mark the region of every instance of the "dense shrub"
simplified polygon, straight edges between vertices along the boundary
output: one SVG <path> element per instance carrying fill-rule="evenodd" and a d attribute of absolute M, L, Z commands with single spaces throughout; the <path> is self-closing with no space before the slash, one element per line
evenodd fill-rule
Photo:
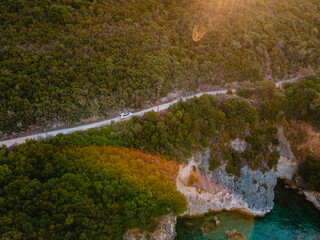
<path fill-rule="evenodd" d="M 312 157 L 308 157 L 306 160 L 306 162 L 299 165 L 298 173 L 299 171 L 299 173 L 303 178 L 309 186 L 310 188 L 319 192 L 320 192 L 320 161 L 318 160 L 313 159 Z"/>
<path fill-rule="evenodd" d="M 241 97 L 249 99 L 250 98 L 254 95 L 254 89 L 250 89 L 245 87 L 238 87 L 236 90 L 236 94 Z"/>
<path fill-rule="evenodd" d="M 293 84 L 289 84 L 285 85 L 286 99 L 286 113 L 289 118 L 293 118 L 310 122 L 315 124 L 319 126 L 320 124 L 320 77 L 309 77 L 311 78 L 304 79 L 297 83 Z"/>
<path fill-rule="evenodd" d="M 187 206 L 186 199 L 175 188 L 175 181 L 179 168 L 178 164 L 156 156 L 141 152 L 122 148 L 106 147 L 63 148 L 32 141 L 8 153 L 4 149 L 0 149 L 0 223 L 0 235 L 5 239 L 36 239 L 122 239 L 125 232 L 129 229 L 138 227 L 142 230 L 154 230 L 156 225 L 155 218 L 161 215 L 173 212 L 177 214 L 185 211 Z"/>
<path fill-rule="evenodd" d="M 109 1 L 33 0 L 23 1 L 1 0 L 0 8 L 0 131 L 6 133 L 22 131 L 32 126 L 46 126 L 55 121 L 74 122 L 95 116 L 106 117 L 111 109 L 138 108 L 146 101 L 155 102 L 158 86 L 162 97 L 175 89 L 195 90 L 200 86 L 206 84 L 214 85 L 237 81 L 259 81 L 268 76 L 279 79 L 283 78 L 286 74 L 294 74 L 307 67 L 317 70 L 319 66 L 319 36 L 318 29 L 320 18 L 317 1 L 311 0 L 298 1 L 286 0 L 274 0 L 228 1 L 176 0 L 166 1 L 154 0 L 122 1 L 114 0 Z M 192 40 L 192 32 L 195 25 L 205 29 L 206 34 L 198 43 Z"/>
<path fill-rule="evenodd" d="M 187 159 L 192 153 L 210 148 L 212 156 L 208 160 L 212 171 L 223 163 L 227 163 L 227 171 L 238 176 L 243 163 L 254 169 L 264 168 L 266 164 L 271 168 L 275 165 L 279 156 L 276 146 L 279 144 L 276 127 L 270 122 L 260 119 L 257 110 L 247 102 L 240 99 L 225 100 L 218 106 L 213 96 L 204 95 L 199 98 L 195 98 L 172 105 L 165 113 L 148 112 L 143 117 L 134 117 L 130 120 L 97 129 L 57 136 L 40 142 L 30 141 L 9 151 L 0 148 L 0 207 L 1 217 L 0 234 L 6 237 L 23 236 L 27 239 L 41 238 L 50 239 L 121 239 L 124 233 L 131 228 L 153 230 L 155 226 L 155 218 L 172 211 L 177 214 L 186 210 L 186 199 L 175 190 L 175 182 L 178 172 L 178 164 L 145 152 L 111 146 L 125 146 L 165 155 L 179 161 Z M 247 143 L 247 149 L 242 155 L 229 146 L 229 141 L 236 138 L 245 139 Z M 190 184 L 196 183 L 198 179 L 193 175 Z"/>
<path fill-rule="evenodd" d="M 184 161 L 190 157 L 194 152 L 203 151 L 209 147 L 214 153 L 209 160 L 211 169 L 215 169 L 221 162 L 228 162 L 228 171 L 236 174 L 240 173 L 239 156 L 228 147 L 226 147 L 230 140 L 238 138 L 243 139 L 245 138 L 249 144 L 247 152 L 243 156 L 248 164 L 254 168 L 259 168 L 261 161 L 268 162 L 270 151 L 269 147 L 275 148 L 279 143 L 277 136 L 277 129 L 272 123 L 259 119 L 259 115 L 255 108 L 245 101 L 240 99 L 232 99 L 224 101 L 217 107 L 213 96 L 209 95 L 204 95 L 199 98 L 190 99 L 184 102 L 181 101 L 171 106 L 166 113 L 161 115 L 155 112 L 148 112 L 142 117 L 134 117 L 130 120 L 104 127 L 99 130 L 95 129 L 84 132 L 78 132 L 68 135 L 60 135 L 48 141 L 52 144 L 59 146 L 78 146 L 95 145 L 104 146 L 108 145 L 129 147 L 143 150 L 167 156 L 178 161 Z M 273 160 L 272 166 L 277 162 Z M 244 136 L 249 131 L 250 135 Z M 248 152 L 253 150 L 252 154 Z"/>

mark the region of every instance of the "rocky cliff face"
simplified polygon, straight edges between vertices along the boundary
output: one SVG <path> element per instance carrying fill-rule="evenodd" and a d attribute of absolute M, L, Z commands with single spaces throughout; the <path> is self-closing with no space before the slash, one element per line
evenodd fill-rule
<path fill-rule="evenodd" d="M 227 173 L 225 165 L 221 166 L 214 171 L 210 171 L 208 161 L 210 154 L 209 150 L 204 154 L 198 154 L 191 158 L 187 166 L 181 165 L 179 175 L 176 181 L 177 190 L 186 196 L 188 203 L 188 210 L 180 216 L 196 216 L 203 215 L 207 213 L 225 210 L 236 210 L 256 216 L 263 216 L 272 210 L 274 197 L 274 188 L 277 183 L 277 178 L 283 179 L 288 186 L 295 190 L 300 194 L 306 196 L 306 199 L 313 203 L 316 208 L 320 211 L 320 193 L 306 190 L 300 183 L 299 178 L 296 174 L 298 166 L 298 161 L 292 151 L 289 143 L 284 134 L 282 125 L 278 127 L 279 147 L 280 157 L 275 168 L 264 173 L 259 170 L 254 171 L 246 166 L 242 168 L 240 177 L 236 177 Z M 148 239 L 171 240 L 175 238 L 176 234 L 175 230 L 176 218 L 172 213 L 159 218 L 159 228 L 153 233 L 143 232 L 142 234 L 138 229 L 134 229 L 127 232 L 123 239 L 132 240 L 139 239 L 143 240 Z M 230 146 L 238 152 L 244 152 L 247 146 L 244 140 L 236 139 L 230 142 Z M 191 181 L 192 174 L 195 180 Z"/>
<path fill-rule="evenodd" d="M 209 171 L 207 162 L 209 154 L 208 151 L 205 157 L 198 159 L 192 158 L 187 166 L 181 167 L 178 179 L 177 180 L 177 189 L 186 196 L 188 203 L 188 209 L 183 215 L 195 216 L 196 215 L 202 215 L 211 211 L 233 210 L 237 210 L 257 216 L 263 216 L 273 208 L 274 191 L 273 190 L 277 182 L 277 175 L 273 169 L 263 174 L 260 170 L 254 171 L 250 169 L 246 166 L 241 169 L 241 176 L 237 178 L 234 176 L 227 173 L 224 165 L 213 171 Z M 191 175 L 196 175 L 196 182 L 190 185 L 190 179 Z M 194 172 L 194 169 L 199 169 L 199 165 L 202 170 Z M 239 146 L 243 146 L 243 144 L 239 144 Z"/>
<path fill-rule="evenodd" d="M 310 201 L 320 211 L 320 193 L 314 191 L 310 191 L 306 189 L 303 183 L 302 178 L 297 175 L 296 174 L 298 167 L 298 161 L 291 149 L 290 144 L 285 136 L 284 137 L 283 127 L 279 125 L 278 130 L 278 135 L 280 143 L 279 150 L 281 155 L 279 160 L 277 164 L 276 171 L 278 178 L 285 180 L 285 184 L 292 189 L 297 191 L 300 195 L 304 195 L 308 201 Z M 314 147 L 317 144 L 313 144 Z M 317 151 L 312 151 L 315 152 Z"/>
<path fill-rule="evenodd" d="M 274 192 L 273 190 L 277 183 L 277 178 L 276 174 L 273 169 L 263 174 L 260 170 L 254 171 L 245 166 L 241 170 L 241 175 L 239 178 L 235 178 L 235 176 L 229 176 L 226 171 L 225 167 L 221 167 L 215 171 L 211 173 L 210 178 L 215 180 L 221 183 L 238 196 L 246 203 L 256 216 L 264 215 L 272 210 L 274 203 L 273 204 L 274 196 Z"/>
<path fill-rule="evenodd" d="M 196 216 L 203 215 L 212 211 L 233 210 L 239 210 L 250 214 L 254 214 L 248 206 L 243 200 L 231 191 L 221 185 L 202 176 L 198 173 L 196 178 L 201 178 L 199 181 L 191 186 L 188 184 L 191 174 L 194 174 L 193 170 L 188 166 L 180 168 L 180 175 L 177 181 L 177 188 L 180 192 L 186 196 L 188 203 L 188 210 L 180 216 Z"/>
<path fill-rule="evenodd" d="M 188 210 L 183 214 L 192 216 L 197 215 L 202 215 L 211 211 L 232 210 L 237 210 L 258 216 L 263 216 L 272 210 L 274 197 L 274 188 L 277 183 L 277 178 L 283 179 L 291 182 L 298 168 L 298 161 L 291 150 L 290 145 L 284 134 L 282 125 L 278 127 L 279 147 L 280 157 L 276 167 L 264 173 L 259 170 L 254 171 L 246 166 L 242 167 L 240 177 L 236 177 L 227 173 L 225 165 L 221 166 L 214 171 L 209 171 L 209 163 L 208 165 L 209 152 L 207 151 L 206 156 L 201 157 L 197 156 L 190 160 L 188 166 L 181 168 L 179 176 L 177 180 L 177 189 L 187 197 L 189 206 Z M 245 151 L 246 147 L 246 142 L 242 140 L 236 139 L 230 142 L 230 146 L 235 150 L 239 152 Z M 197 173 L 199 181 L 190 186 L 189 181 L 190 176 L 194 174 L 193 169 L 203 169 Z M 309 194 L 309 198 L 317 199 L 314 194 Z"/>
<path fill-rule="evenodd" d="M 286 180 L 291 180 L 296 172 L 297 170 L 298 165 L 297 160 L 292 151 L 289 143 L 287 139 L 284 135 L 283 128 L 284 127 L 280 126 L 278 128 L 278 136 L 280 144 L 279 145 L 280 158 L 278 161 L 276 168 L 276 173 L 278 178 Z"/>

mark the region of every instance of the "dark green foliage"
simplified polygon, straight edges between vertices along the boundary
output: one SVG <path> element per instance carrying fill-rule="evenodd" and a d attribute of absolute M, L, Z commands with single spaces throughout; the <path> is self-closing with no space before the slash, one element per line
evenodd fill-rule
<path fill-rule="evenodd" d="M 274 100 L 266 101 L 264 102 L 259 105 L 257 109 L 259 113 L 260 118 L 264 120 L 267 120 L 274 123 L 279 123 L 282 121 L 285 114 L 283 104 L 283 99 L 272 99 Z"/>
<path fill-rule="evenodd" d="M 279 151 L 275 151 L 275 149 L 269 156 L 268 160 L 268 164 L 267 162 L 269 168 L 271 168 L 275 166 L 278 162 L 280 155 Z"/>
<path fill-rule="evenodd" d="M 289 84 L 285 85 L 286 97 L 286 113 L 289 118 L 293 117 L 299 120 L 307 121 L 315 124 L 319 126 L 320 122 L 320 77 L 311 77 L 294 84 Z"/>
<path fill-rule="evenodd" d="M 252 84 L 248 84 L 243 87 L 239 87 L 237 90 L 237 95 L 241 97 L 247 98 L 251 98 L 251 99 L 256 101 L 259 105 L 257 109 L 259 113 L 261 119 L 270 121 L 274 123 L 280 123 L 283 118 L 284 114 L 284 101 L 285 97 L 279 93 L 279 91 L 276 87 L 275 83 L 272 81 L 264 81 Z"/>
<path fill-rule="evenodd" d="M 238 96 L 249 99 L 250 98 L 254 95 L 254 89 L 251 89 L 243 87 L 240 87 L 236 89 L 236 92 Z"/>
<path fill-rule="evenodd" d="M 199 98 L 195 98 L 172 105 L 164 116 L 160 117 L 158 113 L 152 111 L 147 113 L 142 117 L 135 116 L 130 120 L 98 129 L 93 129 L 83 132 L 78 132 L 67 135 L 59 135 L 47 141 L 58 146 L 80 146 L 93 145 L 104 146 L 108 145 L 117 146 L 125 146 L 165 155 L 180 161 L 190 157 L 192 152 L 198 150 L 206 148 L 210 145 L 210 140 L 215 136 L 225 123 L 225 115 L 214 103 L 214 97 L 210 95 L 204 95 Z"/>
<path fill-rule="evenodd" d="M 150 112 L 146 114 L 141 118 L 134 118 L 128 121 L 121 126 L 124 142 L 129 146 L 163 154 L 176 159 L 183 159 L 190 156 L 193 151 L 202 149 L 210 145 L 210 140 L 214 137 L 225 122 L 225 114 L 214 105 L 214 97 L 209 95 L 204 95 L 199 98 L 194 98 L 185 102 L 180 102 L 170 107 L 167 113 L 162 120 L 156 112 Z"/>
<path fill-rule="evenodd" d="M 217 107 L 213 96 L 205 95 L 199 98 L 195 98 L 172 105 L 165 114 L 160 115 L 154 112 L 148 112 L 142 117 L 134 117 L 129 120 L 98 129 L 94 129 L 83 132 L 78 132 L 68 135 L 62 135 L 40 142 L 31 141 L 16 148 L 10 154 L 4 149 L 0 149 L 0 210 L 2 214 L 0 232 L 8 236 L 23 236 L 27 239 L 41 238 L 50 239 L 121 239 L 127 229 L 134 228 L 153 230 L 155 226 L 154 218 L 171 211 L 177 213 L 185 211 L 185 200 L 174 190 L 176 175 L 170 173 L 168 178 L 161 175 L 164 171 L 178 172 L 178 166 L 174 164 L 168 165 L 165 161 L 157 160 L 156 165 L 148 163 L 147 159 L 155 159 L 150 155 L 144 160 L 137 151 L 112 148 L 91 147 L 81 148 L 75 146 L 127 146 L 163 154 L 179 160 L 187 159 L 195 151 L 203 150 L 209 146 L 215 153 L 209 161 L 211 170 L 215 169 L 223 162 L 227 162 L 227 171 L 238 176 L 243 162 L 255 169 L 263 167 L 265 162 L 271 168 L 279 156 L 275 147 L 279 143 L 276 137 L 277 129 L 269 122 L 259 120 L 257 110 L 245 101 L 238 99 L 227 100 Z M 238 128 L 241 137 L 246 131 L 247 150 L 241 155 L 227 145 L 234 135 L 233 128 Z M 164 181 L 157 182 L 156 177 Z M 171 187 L 166 181 L 171 182 Z"/>
<path fill-rule="evenodd" d="M 194 151 L 201 151 L 209 147 L 212 149 L 213 154 L 210 161 L 210 168 L 215 169 L 222 162 L 228 162 L 227 168 L 230 173 L 239 174 L 239 156 L 225 145 L 232 139 L 239 138 L 244 138 L 245 132 L 249 131 L 251 135 L 249 135 L 245 138 L 249 144 L 247 151 L 242 155 L 250 165 L 255 168 L 259 168 L 261 161 L 268 162 L 270 152 L 268 146 L 277 146 L 279 143 L 277 137 L 277 129 L 270 123 L 258 120 L 259 116 L 255 108 L 245 101 L 238 99 L 233 99 L 222 102 L 220 106 L 215 106 L 214 97 L 210 95 L 204 95 L 199 98 L 190 99 L 185 102 L 179 102 L 171 106 L 166 113 L 160 117 L 158 113 L 152 111 L 147 113 L 142 117 L 135 116 L 130 120 L 104 127 L 100 129 L 93 129 L 83 132 L 78 132 L 67 135 L 59 135 L 47 141 L 57 146 L 86 146 L 90 145 L 105 146 L 109 145 L 114 146 L 124 146 L 139 149 L 146 150 L 153 153 L 164 155 L 179 161 L 183 161 L 190 157 Z M 277 161 L 273 160 L 273 164 Z"/>
<path fill-rule="evenodd" d="M 231 99 L 223 102 L 220 107 L 223 112 L 225 113 L 227 118 L 230 119 L 240 119 L 244 122 L 249 123 L 253 127 L 258 119 L 257 116 L 256 109 L 253 107 L 247 102 L 243 100 L 236 98 L 238 99 Z"/>
<path fill-rule="evenodd" d="M 268 185 L 267 187 L 266 183 L 263 183 L 262 185 L 265 189 L 266 191 L 268 189 Z"/>
<path fill-rule="evenodd" d="M 209 169 L 210 171 L 214 171 L 216 168 L 220 167 L 220 163 L 221 164 L 219 159 L 217 157 L 213 157 L 209 159 Z"/>
<path fill-rule="evenodd" d="M 75 9 L 70 6 L 64 6 L 52 4 L 47 11 L 48 18 L 49 22 L 53 23 L 58 24 L 64 25 L 68 23 L 71 23 L 72 15 Z"/>
<path fill-rule="evenodd" d="M 60 134 L 53 138 L 48 140 L 52 144 L 56 146 L 93 146 L 91 145 L 100 146 L 126 146 L 115 124 L 111 124 L 111 125 L 103 127 L 99 129 L 90 129 L 86 131 L 81 131 L 70 134 L 64 135 L 65 134 Z"/>
<path fill-rule="evenodd" d="M 268 122 L 266 120 L 265 122 L 261 121 L 260 124 L 250 131 L 250 135 L 246 135 L 245 139 L 248 144 L 247 149 L 242 153 L 242 157 L 246 160 L 249 166 L 253 169 L 263 168 L 262 162 L 266 163 L 270 169 L 277 163 L 280 155 L 276 147 L 280 144 L 277 136 L 277 128 Z"/>
<path fill-rule="evenodd" d="M 258 119 L 258 115 L 256 109 L 247 102 L 241 99 L 232 99 L 224 101 L 220 106 L 221 110 L 226 114 L 227 121 L 225 125 L 226 132 L 228 133 L 231 139 L 239 138 L 243 138 L 245 133 L 250 127 L 254 127 L 257 123 Z"/>
<path fill-rule="evenodd" d="M 152 231 L 156 226 L 155 218 L 172 211 L 177 214 L 186 210 L 186 200 L 180 193 L 175 190 L 175 179 L 180 167 L 175 163 L 171 163 L 164 159 L 132 150 L 113 148 L 92 147 L 84 148 L 66 148 L 56 147 L 46 143 L 31 141 L 8 153 L 4 149 L 0 149 L 0 235 L 2 239 L 30 239 L 123 239 L 123 236 L 128 229 L 139 227 L 142 231 L 146 229 Z M 151 175 L 148 170 L 153 169 Z"/>
<path fill-rule="evenodd" d="M 273 100 L 273 99 L 277 99 L 278 95 L 279 95 L 277 90 L 276 85 L 273 81 L 263 81 L 256 84 L 255 83 L 254 93 L 255 97 L 259 103 L 260 103 Z"/>
<path fill-rule="evenodd" d="M 258 105 L 257 110 L 258 110 L 260 119 L 275 123 L 281 123 L 285 116 L 287 120 L 293 119 L 306 121 L 318 126 L 320 123 L 320 76 L 314 76 L 303 79 L 296 83 L 291 84 L 289 83 L 284 84 L 285 95 L 281 94 L 281 92 L 275 88 L 274 83 L 267 81 L 252 85 L 253 96 L 256 98 Z M 243 90 L 247 90 L 249 88 L 240 88 Z"/>
<path fill-rule="evenodd" d="M 226 158 L 224 159 L 228 160 L 227 167 L 226 169 L 228 173 L 231 173 L 237 176 L 240 176 L 240 159 L 238 153 L 233 150 L 230 150 L 227 154 L 229 155 L 225 155 Z"/>
<path fill-rule="evenodd" d="M 319 29 L 320 16 L 317 2 L 313 0 L 295 1 L 288 0 L 282 1 L 277 0 L 227 1 L 177 0 L 167 1 L 153 0 L 124 1 L 58 0 L 0 0 L 0 131 L 6 133 L 22 131 L 32 126 L 46 126 L 54 121 L 73 122 L 94 116 L 106 117 L 109 111 L 129 107 L 138 108 L 146 101 L 156 102 L 156 87 L 161 86 L 160 95 L 164 96 L 175 89 L 195 90 L 199 85 L 208 84 L 213 85 L 237 81 L 258 81 L 269 75 L 279 79 L 307 67 L 317 70 L 319 66 Z M 194 42 L 191 38 L 193 27 L 202 24 L 207 26 L 207 34 L 198 42 Z"/>
<path fill-rule="evenodd" d="M 227 92 L 228 95 L 232 95 L 233 93 L 234 92 L 230 89 L 228 89 Z"/>
<path fill-rule="evenodd" d="M 318 160 L 313 159 L 312 157 L 308 157 L 306 160 L 306 162 L 299 165 L 298 173 L 300 174 L 309 186 L 311 188 L 316 191 L 320 192 L 320 161 Z"/>

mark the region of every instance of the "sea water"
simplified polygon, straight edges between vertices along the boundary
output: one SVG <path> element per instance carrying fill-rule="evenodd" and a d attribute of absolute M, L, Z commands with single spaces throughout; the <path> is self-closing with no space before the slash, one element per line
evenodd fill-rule
<path fill-rule="evenodd" d="M 263 218 L 257 218 L 236 212 L 225 212 L 213 213 L 204 217 L 198 218 L 179 218 L 176 225 L 177 235 L 176 240 L 204 240 L 227 239 L 227 231 L 234 229 L 242 232 L 246 239 L 257 240 L 268 239 L 273 240 L 320 240 L 320 212 L 309 202 L 292 190 L 285 189 L 282 183 L 279 183 L 275 189 L 275 204 L 273 210 Z M 206 223 L 214 220 L 216 216 L 221 223 L 221 226 L 216 229 L 206 233 L 203 233 L 202 228 Z"/>

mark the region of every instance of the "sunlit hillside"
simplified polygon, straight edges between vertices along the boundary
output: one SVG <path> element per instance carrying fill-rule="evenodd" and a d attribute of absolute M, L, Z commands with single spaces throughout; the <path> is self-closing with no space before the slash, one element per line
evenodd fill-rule
<path fill-rule="evenodd" d="M 128 107 L 138 108 L 146 101 L 154 102 L 156 98 L 156 88 L 160 86 L 160 95 L 164 96 L 176 89 L 195 90 L 200 86 L 207 84 L 213 85 L 236 81 L 258 81 L 266 77 L 281 79 L 289 75 L 295 75 L 318 70 L 320 42 L 318 28 L 320 24 L 319 1 L 315 0 L 172 0 L 105 1 L 73 0 L 14 1 L 1 0 L 0 8 L 0 131 L 5 133 L 18 132 L 34 125 L 46 126 L 50 123 L 58 121 L 74 122 L 95 116 L 107 116 L 110 110 Z"/>
<path fill-rule="evenodd" d="M 162 158 L 138 151 L 121 148 L 106 147 L 60 148 L 38 142 L 31 142 L 9 153 L 4 149 L 0 149 L 0 168 L 1 172 L 0 183 L 0 234 L 3 239 L 121 239 L 128 229 L 135 228 L 146 229 L 152 231 L 157 225 L 155 218 L 171 212 L 178 214 L 186 211 L 186 201 L 182 194 L 175 190 L 175 180 L 178 174 L 179 167 L 177 163 Z"/>

